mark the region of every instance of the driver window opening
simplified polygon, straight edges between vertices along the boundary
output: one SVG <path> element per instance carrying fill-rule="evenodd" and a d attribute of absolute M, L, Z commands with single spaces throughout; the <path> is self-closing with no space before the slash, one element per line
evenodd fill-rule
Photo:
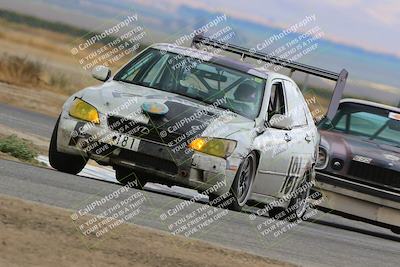
<path fill-rule="evenodd" d="M 286 111 L 285 105 L 285 101 L 282 83 L 281 82 L 277 82 L 272 85 L 271 90 L 271 94 L 268 109 L 268 122 L 272 117 L 273 115 L 278 114 L 285 115 L 285 109 Z"/>

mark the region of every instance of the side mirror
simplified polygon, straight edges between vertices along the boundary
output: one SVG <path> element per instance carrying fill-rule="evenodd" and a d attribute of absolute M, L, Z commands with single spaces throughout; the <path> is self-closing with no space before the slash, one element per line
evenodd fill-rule
<path fill-rule="evenodd" d="M 107 67 L 100 65 L 95 67 L 92 70 L 92 77 L 96 79 L 104 82 L 110 78 L 111 74 L 111 70 Z"/>
<path fill-rule="evenodd" d="M 269 121 L 269 125 L 273 128 L 287 130 L 291 130 L 293 125 L 293 121 L 291 117 L 291 116 L 284 115 L 280 114 L 274 114 Z"/>

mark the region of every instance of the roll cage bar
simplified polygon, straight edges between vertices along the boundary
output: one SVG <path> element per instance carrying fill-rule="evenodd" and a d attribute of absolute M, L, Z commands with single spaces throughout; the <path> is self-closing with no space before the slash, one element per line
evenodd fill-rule
<path fill-rule="evenodd" d="M 273 56 L 246 48 L 223 42 L 200 35 L 196 35 L 192 40 L 191 46 L 199 49 L 201 45 L 217 48 L 234 54 L 240 55 L 242 60 L 248 58 L 259 60 L 290 69 L 291 74 L 296 71 L 331 80 L 336 82 L 333 94 L 331 98 L 327 113 L 325 115 L 325 119 L 332 120 L 336 113 L 339 106 L 339 103 L 342 97 L 348 75 L 348 71 L 346 69 L 342 69 L 339 73 L 297 62 Z"/>

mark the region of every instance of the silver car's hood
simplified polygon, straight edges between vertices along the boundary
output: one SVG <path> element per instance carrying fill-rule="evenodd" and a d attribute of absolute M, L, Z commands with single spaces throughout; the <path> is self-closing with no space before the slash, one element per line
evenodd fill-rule
<path fill-rule="evenodd" d="M 129 116 L 136 120 L 140 121 L 143 116 L 141 109 L 141 105 L 146 102 L 158 102 L 166 104 L 169 108 L 169 112 L 157 121 L 158 126 L 170 120 L 169 126 L 181 128 L 178 132 L 186 132 L 196 127 L 204 136 L 217 137 L 235 139 L 250 138 L 250 133 L 254 128 L 255 122 L 247 118 L 220 108 L 216 108 L 209 104 L 202 102 L 183 96 L 155 89 L 117 81 L 109 81 L 99 86 L 91 87 L 81 90 L 71 97 L 66 103 L 64 108 L 67 110 L 71 102 L 75 97 L 81 98 L 92 105 L 96 107 L 101 114 L 114 114 L 115 116 L 124 117 Z M 186 118 L 192 118 L 193 120 L 189 122 Z"/>

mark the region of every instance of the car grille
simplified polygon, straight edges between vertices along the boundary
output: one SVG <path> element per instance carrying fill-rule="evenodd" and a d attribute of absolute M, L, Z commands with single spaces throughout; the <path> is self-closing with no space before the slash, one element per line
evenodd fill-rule
<path fill-rule="evenodd" d="M 115 116 L 108 116 L 108 124 L 110 129 L 135 137 L 152 141 L 164 144 L 167 144 L 179 138 L 180 134 L 174 133 L 168 133 L 163 139 L 159 133 L 164 130 L 160 128 L 157 128 L 149 124 L 146 124 L 123 118 Z"/>
<path fill-rule="evenodd" d="M 367 182 L 375 184 L 387 186 L 400 188 L 400 173 L 396 171 L 364 163 L 356 161 L 352 161 L 348 174 L 353 177 L 361 180 Z"/>
<path fill-rule="evenodd" d="M 176 164 L 172 161 L 159 158 L 141 153 L 131 151 L 124 149 L 122 149 L 119 155 L 119 158 L 124 159 L 128 161 L 134 162 L 136 164 L 143 167 L 150 168 L 156 170 L 161 171 L 172 174 L 174 175 L 178 173 L 178 168 Z"/>

